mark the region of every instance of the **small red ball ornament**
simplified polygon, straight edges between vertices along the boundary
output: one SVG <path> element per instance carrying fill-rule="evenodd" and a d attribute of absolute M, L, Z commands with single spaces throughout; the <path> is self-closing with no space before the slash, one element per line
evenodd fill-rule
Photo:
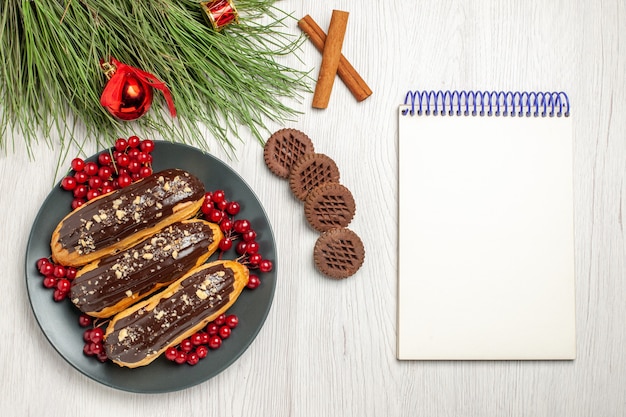
<path fill-rule="evenodd" d="M 163 91 L 171 116 L 176 117 L 176 112 L 171 94 L 165 83 L 149 73 L 120 62 L 111 57 L 108 61 L 101 61 L 100 65 L 108 79 L 100 99 L 101 105 L 115 117 L 121 120 L 128 121 L 135 120 L 147 113 L 151 106 L 153 99 L 153 87 Z"/>

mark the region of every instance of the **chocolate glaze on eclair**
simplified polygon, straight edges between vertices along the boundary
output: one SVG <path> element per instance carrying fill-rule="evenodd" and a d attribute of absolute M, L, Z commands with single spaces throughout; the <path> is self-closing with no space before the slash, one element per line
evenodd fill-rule
<path fill-rule="evenodd" d="M 72 283 L 70 294 L 71 301 L 83 312 L 95 317 L 105 318 L 109 317 L 178 279 L 191 269 L 205 262 L 217 250 L 219 242 L 223 235 L 218 225 L 197 219 L 178 222 L 168 226 L 137 244 L 125 250 L 90 263 L 81 269 Z"/>
<path fill-rule="evenodd" d="M 168 169 L 151 175 L 128 186 L 91 200 L 67 215 L 59 224 L 52 235 L 51 243 L 52 259 L 57 263 L 68 266 L 81 266 L 107 255 L 126 248 L 149 235 L 172 223 L 192 217 L 200 208 L 204 195 L 204 186 L 199 179 L 187 172 L 179 169 Z"/>
<path fill-rule="evenodd" d="M 247 283 L 249 274 L 247 267 L 235 261 L 226 260 L 209 263 L 194 269 L 159 293 L 130 307 L 113 317 L 106 330 L 104 346 L 107 356 L 115 363 L 121 366 L 133 368 L 146 365 L 153 361 L 170 346 L 174 346 L 206 325 L 228 309 L 236 300 Z"/>

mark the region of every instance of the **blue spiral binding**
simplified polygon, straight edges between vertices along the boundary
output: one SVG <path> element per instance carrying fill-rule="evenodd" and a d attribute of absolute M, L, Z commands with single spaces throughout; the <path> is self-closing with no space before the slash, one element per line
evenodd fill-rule
<path fill-rule="evenodd" d="M 404 104 L 411 107 L 402 111 L 402 115 L 406 115 L 475 116 L 545 117 L 569 117 L 570 111 L 569 97 L 563 92 L 542 92 L 466 91 L 418 90 L 408 92 L 405 97 Z"/>

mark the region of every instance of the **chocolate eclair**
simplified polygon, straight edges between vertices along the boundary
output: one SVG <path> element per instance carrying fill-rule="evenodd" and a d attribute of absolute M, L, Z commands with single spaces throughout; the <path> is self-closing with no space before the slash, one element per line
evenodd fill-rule
<path fill-rule="evenodd" d="M 228 309 L 237 300 L 248 280 L 249 272 L 246 266 L 235 261 L 222 260 L 205 264 L 192 270 L 160 292 L 126 309 L 112 318 L 105 332 L 104 348 L 107 355 L 113 362 L 123 367 L 134 368 L 150 364 L 169 347 L 176 345 L 202 328 Z"/>
<path fill-rule="evenodd" d="M 204 263 L 217 249 L 223 235 L 218 225 L 199 219 L 190 219 L 172 224 L 131 247 L 117 253 L 99 259 L 83 267 L 72 282 L 69 299 L 83 312 L 94 317 L 105 318 L 114 315 L 143 298 L 168 285 L 184 275 L 189 270 Z"/>
<path fill-rule="evenodd" d="M 86 203 L 70 213 L 60 222 L 52 234 L 51 251 L 54 262 L 67 266 L 81 266 L 107 255 L 125 249 L 170 224 L 192 217 L 201 207 L 205 191 L 204 186 L 199 179 L 187 172 L 179 169 L 168 169 L 151 175 L 126 187 L 98 197 Z"/>

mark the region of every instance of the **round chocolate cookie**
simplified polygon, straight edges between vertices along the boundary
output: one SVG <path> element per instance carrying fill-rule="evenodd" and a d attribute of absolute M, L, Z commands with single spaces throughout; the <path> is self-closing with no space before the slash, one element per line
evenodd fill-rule
<path fill-rule="evenodd" d="M 304 201 L 309 191 L 324 183 L 338 183 L 340 175 L 337 165 L 331 158 L 324 154 L 318 153 L 311 153 L 303 156 L 293 164 L 289 177 L 289 185 L 294 195 L 300 200 Z"/>
<path fill-rule="evenodd" d="M 264 159 L 267 166 L 274 174 L 282 178 L 288 178 L 291 167 L 299 158 L 307 154 L 314 152 L 314 146 L 310 138 L 304 133 L 298 130 L 290 128 L 284 128 L 273 133 L 267 141 L 264 147 Z"/>
<path fill-rule="evenodd" d="M 365 253 L 363 243 L 357 234 L 351 230 L 346 228 L 333 228 L 323 233 L 316 242 L 314 249 L 314 262 L 317 269 L 326 276 L 336 279 L 343 279 L 351 276 L 358 271 L 364 261 Z"/>
<path fill-rule="evenodd" d="M 324 232 L 332 228 L 345 227 L 350 223 L 354 216 L 356 208 L 355 201 L 349 189 L 338 183 L 325 183 L 318 186 L 309 192 L 305 200 L 304 209 L 306 219 L 311 226 L 316 230 L 320 232 Z"/>

